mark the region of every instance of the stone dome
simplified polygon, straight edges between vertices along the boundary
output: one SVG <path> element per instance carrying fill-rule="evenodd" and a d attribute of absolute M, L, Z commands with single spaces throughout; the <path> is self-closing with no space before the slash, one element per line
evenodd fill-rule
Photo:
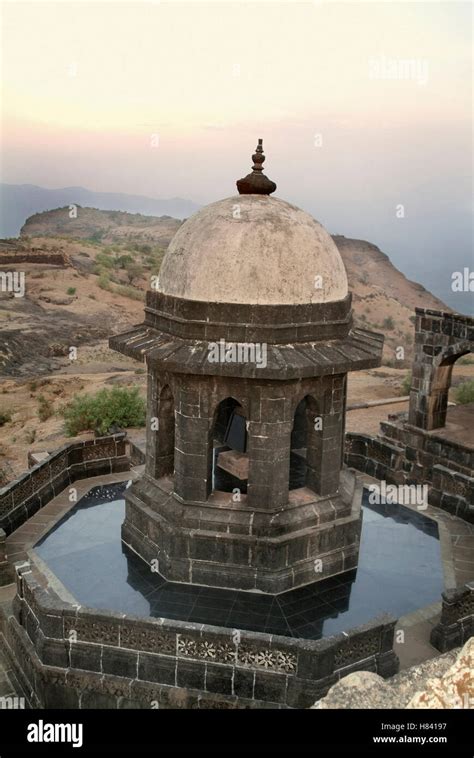
<path fill-rule="evenodd" d="M 170 244 L 161 266 L 157 290 L 164 294 L 195 301 L 277 305 L 334 302 L 342 299 L 349 293 L 345 268 L 339 252 L 329 233 L 306 212 L 280 199 L 258 194 L 247 194 L 234 196 L 208 205 L 189 218 L 179 229 Z"/>

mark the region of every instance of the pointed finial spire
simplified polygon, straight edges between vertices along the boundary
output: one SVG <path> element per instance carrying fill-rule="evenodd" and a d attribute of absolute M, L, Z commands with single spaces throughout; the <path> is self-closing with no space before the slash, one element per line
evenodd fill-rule
<path fill-rule="evenodd" d="M 277 187 L 275 183 L 267 178 L 263 173 L 263 163 L 265 159 L 263 152 L 263 140 L 258 138 L 258 144 L 255 152 L 252 156 L 253 163 L 252 172 L 244 178 L 237 181 L 237 187 L 240 194 L 254 194 L 269 195 L 275 191 Z"/>

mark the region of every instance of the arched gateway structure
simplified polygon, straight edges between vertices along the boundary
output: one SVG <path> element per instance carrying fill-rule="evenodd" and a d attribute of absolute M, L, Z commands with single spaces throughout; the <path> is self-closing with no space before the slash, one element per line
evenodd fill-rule
<path fill-rule="evenodd" d="M 391 483 L 400 485 L 411 484 L 426 485 L 428 489 L 428 502 L 474 524 L 474 448 L 472 430 L 474 419 L 474 403 L 448 408 L 448 400 L 453 364 L 462 356 L 474 350 L 474 318 L 457 313 L 417 308 L 415 324 L 415 354 L 413 359 L 409 411 L 390 416 L 388 420 L 380 423 L 380 435 L 375 438 L 368 435 L 352 433 L 346 435 L 346 461 L 349 466 Z"/>
<path fill-rule="evenodd" d="M 474 319 L 467 315 L 417 308 L 416 313 L 415 351 L 412 373 L 412 380 L 410 396 L 409 422 L 415 426 L 428 431 L 443 427 L 446 422 L 448 395 L 451 383 L 452 368 L 457 359 L 474 350 Z"/>
<path fill-rule="evenodd" d="M 144 476 L 127 491 L 122 540 L 148 562 L 156 560 L 161 574 L 173 581 L 276 593 L 357 567 L 360 530 L 360 489 L 342 464 L 347 372 L 380 366 L 384 337 L 353 327 L 351 301 L 345 269 L 337 247 L 326 230 L 308 214 L 286 202 L 269 196 L 277 187 L 261 173 L 264 158 L 260 141 L 251 173 L 237 183 L 240 194 L 208 205 L 182 224 L 165 255 L 156 290 L 147 292 L 144 323 L 110 340 L 112 349 L 146 362 L 148 371 L 148 408 L 146 466 Z"/>

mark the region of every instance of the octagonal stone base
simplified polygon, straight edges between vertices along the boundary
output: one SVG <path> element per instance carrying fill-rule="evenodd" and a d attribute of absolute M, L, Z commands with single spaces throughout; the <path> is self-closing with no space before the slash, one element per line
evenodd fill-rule
<path fill-rule="evenodd" d="M 183 502 L 173 493 L 171 479 L 166 477 L 156 480 L 146 475 L 126 491 L 126 517 L 122 527 L 122 540 L 145 561 L 154 565 L 162 576 L 171 581 L 276 594 L 323 579 L 357 567 L 361 527 L 361 506 L 362 490 L 351 471 L 341 471 L 340 486 L 337 494 L 321 497 L 305 487 L 291 491 L 286 508 L 256 510 L 247 506 L 245 496 L 235 503 L 231 493 L 214 492 L 206 502 Z"/>

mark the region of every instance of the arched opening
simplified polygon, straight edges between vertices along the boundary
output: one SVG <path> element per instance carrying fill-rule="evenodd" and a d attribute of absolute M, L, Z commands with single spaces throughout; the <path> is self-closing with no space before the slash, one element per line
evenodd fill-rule
<path fill-rule="evenodd" d="M 429 428 L 434 429 L 442 428 L 446 425 L 448 410 L 448 400 L 452 401 L 458 405 L 469 404 L 469 384 L 472 392 L 472 384 L 474 380 L 474 371 L 471 367 L 471 359 L 467 357 L 470 350 L 454 351 L 452 347 L 441 359 L 433 374 L 429 396 L 427 410 L 430 421 Z M 461 393 L 461 385 L 464 385 Z"/>
<path fill-rule="evenodd" d="M 448 400 L 457 404 L 462 403 L 473 402 L 469 399 L 472 393 L 472 388 L 474 384 L 474 356 L 471 351 L 457 356 L 452 366 L 451 379 L 450 384 Z"/>
<path fill-rule="evenodd" d="M 240 403 L 230 396 L 221 401 L 215 410 L 212 434 L 213 457 L 212 462 L 212 489 L 228 492 L 238 489 L 243 494 L 247 492 L 248 468 L 246 416 Z"/>
<path fill-rule="evenodd" d="M 318 493 L 319 491 L 322 445 L 321 432 L 322 428 L 320 415 L 317 402 L 312 396 L 306 395 L 298 404 L 295 410 L 291 435 L 289 490 L 307 487 Z"/>
<path fill-rule="evenodd" d="M 155 422 L 157 427 L 156 432 L 156 453 L 155 457 L 156 473 L 157 478 L 165 476 L 173 475 L 174 471 L 175 426 L 174 399 L 171 389 L 169 385 L 165 385 L 161 390 L 158 401 L 157 418 Z M 152 418 L 152 425 L 154 421 Z"/>

